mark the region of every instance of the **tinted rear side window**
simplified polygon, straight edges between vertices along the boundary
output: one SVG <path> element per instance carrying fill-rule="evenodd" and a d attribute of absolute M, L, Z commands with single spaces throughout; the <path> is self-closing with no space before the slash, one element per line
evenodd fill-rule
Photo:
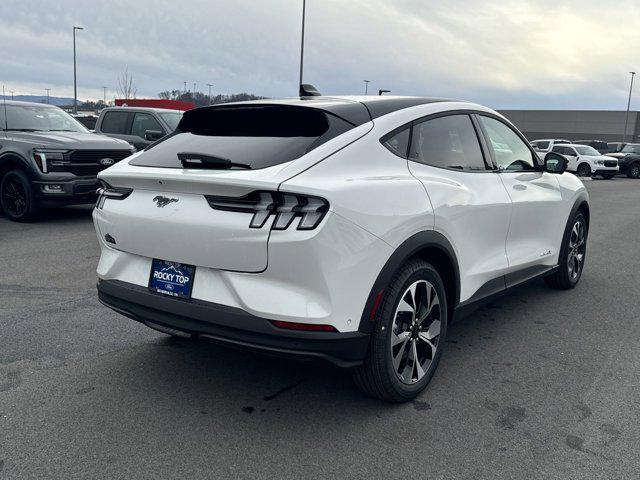
<path fill-rule="evenodd" d="M 407 127 L 399 132 L 383 137 L 382 141 L 383 145 L 393 153 L 403 158 L 406 158 L 408 149 L 408 144 L 410 136 L 410 132 L 411 128 Z"/>
<path fill-rule="evenodd" d="M 127 134 L 126 129 L 128 119 L 129 115 L 129 112 L 123 112 L 114 111 L 110 112 L 106 112 L 101 124 L 100 131 L 104 133 L 121 134 Z"/>
<path fill-rule="evenodd" d="M 409 159 L 432 166 L 463 170 L 486 170 L 486 166 L 475 129 L 468 115 L 453 115 L 426 120 L 418 124 L 414 125 L 411 146 L 409 154 Z"/>
<path fill-rule="evenodd" d="M 224 158 L 236 163 L 249 165 L 253 169 L 260 169 L 288 162 L 304 155 L 320 145 L 353 128 L 354 125 L 336 116 L 316 108 L 282 105 L 238 105 L 225 107 L 207 107 L 186 112 L 177 128 L 176 134 L 153 146 L 142 155 L 131 162 L 132 165 L 170 168 L 183 168 L 176 154 L 181 152 L 198 153 Z"/>

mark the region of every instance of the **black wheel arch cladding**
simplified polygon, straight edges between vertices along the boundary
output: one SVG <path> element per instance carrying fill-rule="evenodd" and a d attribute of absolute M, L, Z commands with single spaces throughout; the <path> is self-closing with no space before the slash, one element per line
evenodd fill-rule
<path fill-rule="evenodd" d="M 460 294 L 460 278 L 458 262 L 453 247 L 447 238 L 442 234 L 433 230 L 429 230 L 416 233 L 407 239 L 398 247 L 387 261 L 378 276 L 371 290 L 360 319 L 359 331 L 365 333 L 372 333 L 375 322 L 371 321 L 370 314 L 379 300 L 378 298 L 390 283 L 400 268 L 411 258 L 420 258 L 430 263 L 438 272 L 445 286 L 445 294 L 447 295 L 449 314 L 459 302 Z"/>

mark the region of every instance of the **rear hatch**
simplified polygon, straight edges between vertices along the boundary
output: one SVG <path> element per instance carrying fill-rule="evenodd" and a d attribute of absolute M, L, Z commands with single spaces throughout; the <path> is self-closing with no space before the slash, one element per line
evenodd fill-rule
<path fill-rule="evenodd" d="M 134 254 L 192 265 L 246 272 L 258 272 L 267 268 L 268 239 L 276 214 L 267 214 L 265 218 L 252 224 L 257 214 L 246 205 L 268 202 L 281 183 L 363 135 L 371 126 L 356 124 L 321 108 L 293 105 L 257 103 L 198 109 L 186 113 L 176 132 L 129 159 L 102 172 L 98 177 L 116 194 L 100 200 L 96 212 L 96 225 L 101 236 L 110 238 L 113 248 Z"/>

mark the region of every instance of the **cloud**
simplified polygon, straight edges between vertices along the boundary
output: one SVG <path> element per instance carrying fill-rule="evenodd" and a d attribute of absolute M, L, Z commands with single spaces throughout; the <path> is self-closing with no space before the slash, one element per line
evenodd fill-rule
<path fill-rule="evenodd" d="M 305 51 L 305 81 L 315 84 L 323 93 L 338 94 L 362 93 L 365 79 L 371 80 L 370 89 L 387 88 L 398 94 L 430 95 L 469 99 L 496 107 L 565 108 L 625 108 L 630 70 L 640 67 L 635 63 L 640 45 L 640 6 L 636 1 L 556 0 L 481 0 L 307 0 L 307 23 Z M 297 93 L 301 0 L 245 0 L 189 1 L 151 0 L 96 2 L 61 0 L 55 2 L 4 0 L 0 24 L 0 43 L 5 47 L 0 58 L 0 82 L 19 93 L 44 93 L 44 88 L 52 88 L 52 95 L 72 95 L 72 25 L 86 27 L 78 35 L 78 81 L 80 98 L 101 98 L 103 84 L 114 97 L 117 78 L 126 66 L 133 73 L 139 96 L 154 96 L 162 90 L 183 88 L 183 81 L 205 92 L 207 83 L 214 83 L 214 91 L 226 93 L 245 91 L 270 96 L 291 96 Z"/>

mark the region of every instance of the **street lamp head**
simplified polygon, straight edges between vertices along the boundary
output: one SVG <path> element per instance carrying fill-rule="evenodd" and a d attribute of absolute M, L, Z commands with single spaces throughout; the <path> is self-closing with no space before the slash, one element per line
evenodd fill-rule
<path fill-rule="evenodd" d="M 75 30 L 84 30 L 84 28 L 83 27 L 75 26 L 72 28 Z"/>

